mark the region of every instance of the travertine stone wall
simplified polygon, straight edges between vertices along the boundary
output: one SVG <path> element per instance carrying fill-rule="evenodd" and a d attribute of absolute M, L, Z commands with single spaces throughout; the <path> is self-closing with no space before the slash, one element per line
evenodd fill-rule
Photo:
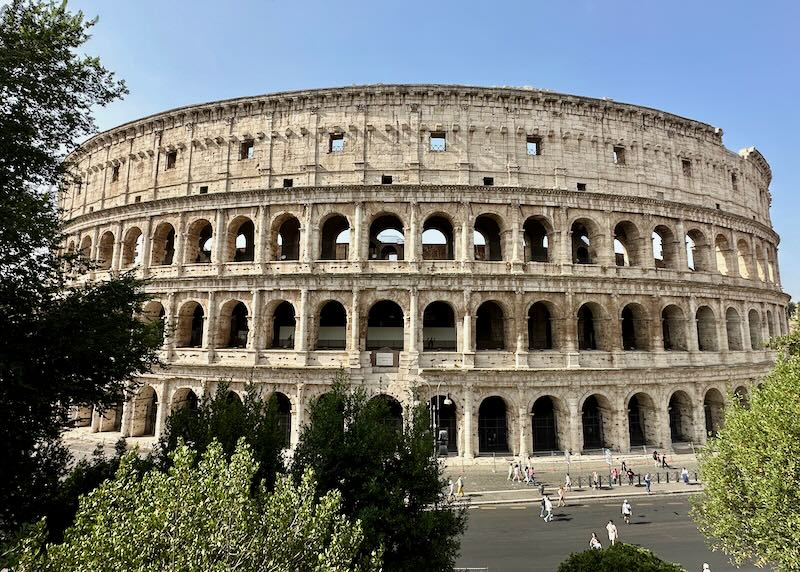
<path fill-rule="evenodd" d="M 435 400 L 436 424 L 451 431 L 450 446 L 466 458 L 493 451 L 525 454 L 553 449 L 590 450 L 604 446 L 626 451 L 641 445 L 664 447 L 688 441 L 700 442 L 719 427 L 721 407 L 735 389 L 741 394 L 768 369 L 774 357 L 763 341 L 788 329 L 777 261 L 778 238 L 769 223 L 770 167 L 754 147 L 734 154 L 723 146 L 721 129 L 649 108 L 535 90 L 432 85 L 352 87 L 260 96 L 180 108 L 123 125 L 88 140 L 72 158 L 79 179 L 60 194 L 67 224 L 66 247 L 98 262 L 93 270 L 75 268 L 75 281 L 100 279 L 130 267 L 149 279 L 153 300 L 145 313 L 172 326 L 163 354 L 171 367 L 144 379 L 148 388 L 120 412 L 123 433 L 159 432 L 172 406 L 184 406 L 225 378 L 238 392 L 249 378 L 286 396 L 286 422 L 295 443 L 310 401 L 326 391 L 335 370 L 343 366 L 354 381 L 403 402 L 449 395 L 452 406 Z M 326 303 L 341 303 L 342 323 L 331 327 Z M 436 301 L 448 324 L 425 325 Z M 432 244 L 422 233 L 431 227 L 443 232 L 447 244 Z M 402 235 L 400 242 L 375 238 L 387 227 Z M 94 422 L 98 430 L 120 424 Z M 294 325 L 280 321 L 293 312 Z"/>

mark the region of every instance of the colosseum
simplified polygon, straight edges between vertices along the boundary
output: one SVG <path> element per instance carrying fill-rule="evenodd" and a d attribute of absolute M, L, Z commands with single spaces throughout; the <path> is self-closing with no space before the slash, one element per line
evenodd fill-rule
<path fill-rule="evenodd" d="M 734 153 L 723 146 L 720 128 L 646 107 L 532 89 L 426 85 L 378 85 L 270 94 L 183 107 L 127 123 L 91 138 L 72 155 L 80 177 L 59 196 L 65 219 L 66 248 L 96 262 L 89 270 L 74 273 L 76 283 L 130 270 L 149 280 L 146 316 L 167 322 L 162 369 L 142 377 L 139 394 L 104 413 L 81 411 L 79 421 L 98 431 L 119 431 L 128 436 L 159 435 L 171 410 L 193 405 L 222 380 L 230 380 L 233 399 L 253 380 L 267 394 L 276 392 L 287 446 L 295 445 L 312 401 L 329 390 L 335 372 L 342 367 L 353 382 L 389 402 L 393 416 L 417 400 L 428 403 L 450 454 L 466 460 L 493 453 L 523 456 L 569 450 L 576 454 L 607 448 L 624 452 L 650 446 L 676 450 L 703 442 L 718 429 L 730 398 L 747 398 L 748 388 L 772 366 L 775 352 L 764 347 L 766 339 L 787 332 L 787 295 L 781 291 L 777 259 L 778 238 L 769 221 L 771 167 L 754 147 Z"/>

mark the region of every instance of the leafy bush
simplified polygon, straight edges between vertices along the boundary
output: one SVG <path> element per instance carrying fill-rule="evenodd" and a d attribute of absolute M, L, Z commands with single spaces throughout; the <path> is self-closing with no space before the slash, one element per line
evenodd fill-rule
<path fill-rule="evenodd" d="M 600 550 L 588 550 L 573 554 L 559 566 L 558 572 L 686 572 L 685 569 L 676 564 L 664 561 L 645 548 L 631 544 L 617 543 L 616 545 Z"/>

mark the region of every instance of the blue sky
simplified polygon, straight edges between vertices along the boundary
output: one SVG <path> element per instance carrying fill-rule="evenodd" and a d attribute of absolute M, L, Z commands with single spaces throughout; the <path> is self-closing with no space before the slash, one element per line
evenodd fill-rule
<path fill-rule="evenodd" d="M 781 236 L 780 267 L 784 290 L 800 297 L 800 262 L 793 252 L 800 243 L 800 225 L 791 221 L 800 201 L 794 194 L 800 178 L 800 34 L 800 2 L 723 0 L 657 2 L 620 0 L 524 1 L 515 2 L 431 1 L 281 1 L 140 0 L 70 0 L 70 6 L 100 18 L 87 48 L 128 83 L 129 97 L 97 112 L 98 125 L 102 130 L 145 115 L 188 104 L 286 90 L 374 83 L 453 83 L 493 86 L 529 86 L 650 106 L 724 128 L 724 145 L 733 150 L 756 145 L 772 166 L 772 222 Z"/>

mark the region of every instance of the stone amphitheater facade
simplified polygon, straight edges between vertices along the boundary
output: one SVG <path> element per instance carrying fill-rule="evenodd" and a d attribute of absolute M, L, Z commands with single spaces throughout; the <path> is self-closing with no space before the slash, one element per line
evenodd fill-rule
<path fill-rule="evenodd" d="M 271 94 L 183 107 L 127 123 L 91 138 L 73 156 L 79 178 L 59 196 L 65 215 L 66 247 L 97 262 L 93 269 L 75 273 L 75 281 L 96 280 L 130 269 L 149 280 L 147 318 L 167 321 L 162 370 L 143 377 L 140 394 L 102 415 L 85 410 L 78 416 L 97 431 L 120 430 L 126 435 L 159 434 L 171 409 L 192 405 L 224 379 L 240 395 L 248 381 L 278 396 L 287 444 L 295 445 L 312 401 L 329 390 L 335 372 L 342 367 L 353 382 L 390 401 L 394 416 L 415 400 L 427 401 L 451 453 L 467 459 L 493 453 L 528 455 L 569 449 L 575 454 L 605 447 L 625 452 L 647 446 L 669 449 L 703 441 L 720 426 L 722 410 L 736 394 L 742 398 L 775 360 L 764 341 L 787 331 L 787 295 L 781 291 L 777 259 L 778 238 L 769 221 L 771 167 L 754 147 L 735 153 L 723 147 L 721 129 L 650 108 L 526 88 L 488 88 L 435 85 L 378 85 Z"/>

